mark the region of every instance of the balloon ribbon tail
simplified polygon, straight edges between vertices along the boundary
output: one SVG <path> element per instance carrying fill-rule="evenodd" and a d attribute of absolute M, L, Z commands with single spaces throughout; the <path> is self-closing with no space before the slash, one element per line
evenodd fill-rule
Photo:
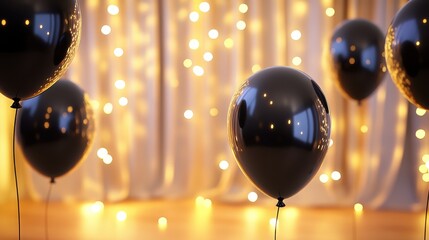
<path fill-rule="evenodd" d="M 22 99 L 15 97 L 11 99 L 14 101 L 12 105 L 11 104 L 11 108 L 17 109 L 22 108 L 22 104 L 21 106 L 20 101 Z"/>

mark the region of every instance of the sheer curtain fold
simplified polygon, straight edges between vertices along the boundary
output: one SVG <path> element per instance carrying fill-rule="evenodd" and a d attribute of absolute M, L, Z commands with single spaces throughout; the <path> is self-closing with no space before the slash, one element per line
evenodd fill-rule
<path fill-rule="evenodd" d="M 90 200 L 119 201 L 131 198 L 142 200 L 157 197 L 169 198 L 201 196 L 224 201 L 247 201 L 247 194 L 252 191 L 258 192 L 261 202 L 272 203 L 272 199 L 265 197 L 246 179 L 237 166 L 228 145 L 226 122 L 229 103 L 234 92 L 249 76 L 263 68 L 280 65 L 294 67 L 307 73 L 321 86 L 328 100 L 332 121 L 332 145 L 321 168 L 314 178 L 301 192 L 287 200 L 289 205 L 317 206 L 349 206 L 358 201 L 372 208 L 387 207 L 409 209 L 418 208 L 423 186 L 418 170 L 419 162 L 429 145 L 415 139 L 416 128 L 425 128 L 424 117 L 414 115 L 415 109 L 401 96 L 387 74 L 377 91 L 360 105 L 343 97 L 331 79 L 328 58 L 330 37 L 337 25 L 347 19 L 364 18 L 376 23 L 384 33 L 395 13 L 406 1 L 402 0 L 358 1 L 321 0 L 229 1 L 207 0 L 209 8 L 202 6 L 200 1 L 145 0 L 103 1 L 81 0 L 83 24 L 80 49 L 66 77 L 79 84 L 91 97 L 97 118 L 96 127 L 97 134 L 87 159 L 74 171 L 58 179 L 52 199 L 63 200 Z M 42 199 L 50 181 L 30 168 L 20 154 L 22 184 L 29 198 Z M 11 133 L 2 133 L 2 158 L 0 165 L 4 172 L 0 186 L 1 200 L 10 199 L 13 192 L 10 159 Z M 97 154 L 100 148 L 105 148 L 111 158 L 111 163 Z M 9 119 L 13 115 L 4 103 L 1 107 L 2 114 Z M 111 14 L 107 10 L 109 4 L 116 4 L 120 12 Z M 330 177 L 333 171 L 341 172 L 341 179 L 335 182 Z M 10 120 L 1 120 L 3 129 L 10 130 Z M 330 180 L 323 184 L 318 178 L 325 173 Z M 336 14 L 327 17 L 326 9 L 333 7 Z"/>

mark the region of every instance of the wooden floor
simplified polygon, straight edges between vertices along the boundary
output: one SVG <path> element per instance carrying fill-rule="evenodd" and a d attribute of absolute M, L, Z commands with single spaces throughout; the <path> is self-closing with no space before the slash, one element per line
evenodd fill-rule
<path fill-rule="evenodd" d="M 274 228 L 270 221 L 275 215 L 277 208 L 252 204 L 234 204 L 216 203 L 179 200 L 175 201 L 153 200 L 152 201 L 130 202 L 110 204 L 93 203 L 81 204 L 49 203 L 48 224 L 49 239 L 69 239 L 73 240 L 86 239 L 124 239 L 131 240 L 135 239 L 154 240 L 211 240 L 274 239 Z M 355 217 L 353 210 L 342 208 L 285 208 L 280 209 L 280 218 L 276 239 L 287 240 L 414 240 L 423 239 L 423 231 L 424 217 L 423 212 L 365 211 Z M 45 239 L 45 203 L 27 202 L 23 201 L 21 205 L 21 239 Z M 0 239 L 18 239 L 16 203 L 0 204 Z M 353 225 L 356 229 L 356 237 L 353 236 Z"/>

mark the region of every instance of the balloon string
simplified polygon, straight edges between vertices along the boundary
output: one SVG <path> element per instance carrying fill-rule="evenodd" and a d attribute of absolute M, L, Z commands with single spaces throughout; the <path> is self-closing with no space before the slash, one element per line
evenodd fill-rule
<path fill-rule="evenodd" d="M 12 148 L 13 160 L 13 165 L 15 182 L 16 194 L 17 203 L 18 231 L 18 239 L 20 240 L 21 238 L 21 221 L 20 204 L 19 189 L 17 172 L 16 163 L 16 157 L 15 150 L 16 152 L 15 145 L 15 139 L 16 131 L 17 119 L 18 109 L 22 106 L 18 103 L 20 99 L 16 98 L 13 98 L 14 102 L 11 107 L 15 109 L 14 125 L 13 130 Z"/>
<path fill-rule="evenodd" d="M 51 179 L 51 181 L 48 190 L 46 198 L 45 209 L 45 239 L 47 240 L 49 239 L 48 222 L 48 216 L 49 204 L 51 195 L 52 187 L 55 182 L 54 179 Z"/>
<path fill-rule="evenodd" d="M 429 196 L 429 188 L 428 190 L 426 202 L 425 214 L 424 227 L 424 240 L 426 240 L 427 232 L 427 224 L 428 212 Z"/>
<path fill-rule="evenodd" d="M 280 197 L 278 199 L 278 203 L 276 204 L 277 208 L 276 218 L 275 218 L 274 235 L 274 240 L 278 239 L 277 238 L 277 230 L 279 215 L 280 208 L 284 207 L 285 205 L 283 201 L 284 199 Z"/>
<path fill-rule="evenodd" d="M 357 218 L 356 220 L 357 216 L 355 215 L 357 215 L 355 210 L 353 208 L 353 215 L 352 230 L 352 238 L 353 240 L 357 240 Z"/>

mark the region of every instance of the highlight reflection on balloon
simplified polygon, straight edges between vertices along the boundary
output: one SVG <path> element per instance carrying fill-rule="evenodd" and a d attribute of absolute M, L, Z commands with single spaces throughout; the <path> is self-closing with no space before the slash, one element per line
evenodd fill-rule
<path fill-rule="evenodd" d="M 81 17 L 79 7 L 77 0 L 15 0 L 11 1 L 0 1 L 0 92 L 9 98 L 27 99 L 35 96 L 41 93 L 52 85 L 64 74 L 71 62 L 78 47 L 80 37 L 81 23 Z"/>
<path fill-rule="evenodd" d="M 228 116 L 228 128 L 229 142 L 239 166 L 246 176 L 264 193 L 274 198 L 279 199 L 287 198 L 295 194 L 307 184 L 317 172 L 327 151 L 330 134 L 330 121 L 329 112 L 326 100 L 319 86 L 307 75 L 297 70 L 286 67 L 273 67 L 262 70 L 250 77 L 234 95 L 230 104 Z"/>
<path fill-rule="evenodd" d="M 385 46 L 387 66 L 393 81 L 403 95 L 412 103 L 420 108 L 429 109 L 429 17 L 429 1 L 423 0 L 413 0 L 404 5 L 404 7 L 398 11 L 388 29 Z"/>
<path fill-rule="evenodd" d="M 383 56 L 384 46 L 384 35 L 378 27 L 369 21 L 361 19 L 355 19 L 346 21 L 336 28 L 330 42 L 330 54 L 333 78 L 337 86 L 344 95 L 358 101 L 365 99 L 373 93 L 382 81 L 386 71 L 385 60 Z"/>
<path fill-rule="evenodd" d="M 68 80 L 60 80 L 42 94 L 33 98 L 23 102 L 23 107 L 18 112 L 17 135 L 18 141 L 26 159 L 34 169 L 44 175 L 53 179 L 62 175 L 68 172 L 73 168 L 84 158 L 92 143 L 94 132 L 94 120 L 91 106 L 88 97 L 80 87 Z"/>

